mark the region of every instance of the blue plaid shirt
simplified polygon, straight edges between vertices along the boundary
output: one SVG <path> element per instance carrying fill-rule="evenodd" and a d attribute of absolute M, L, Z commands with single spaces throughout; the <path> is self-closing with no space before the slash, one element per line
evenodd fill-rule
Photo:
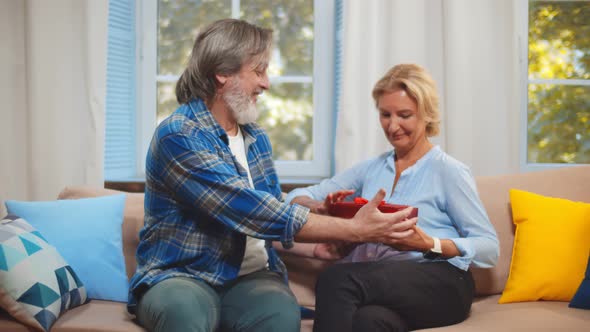
<path fill-rule="evenodd" d="M 309 210 L 299 205 L 290 205 L 282 202 L 280 185 L 273 165 L 271 145 L 265 132 L 255 124 L 242 125 L 248 162 L 255 189 L 250 187 L 246 170 L 239 164 L 229 148 L 227 134 L 215 120 L 203 101 L 193 99 L 190 103 L 181 105 L 172 115 L 161 123 L 156 130 L 148 152 L 146 164 L 145 224 L 139 235 L 140 239 L 136 255 L 138 267 L 131 280 L 128 309 L 133 314 L 139 295 L 160 281 L 173 277 L 187 277 L 202 280 L 213 286 L 223 285 L 237 277 L 245 251 L 246 235 L 265 240 L 269 259 L 269 268 L 286 276 L 286 270 L 271 245 L 271 241 L 280 241 L 286 249 L 292 246 L 294 236 L 306 222 Z"/>

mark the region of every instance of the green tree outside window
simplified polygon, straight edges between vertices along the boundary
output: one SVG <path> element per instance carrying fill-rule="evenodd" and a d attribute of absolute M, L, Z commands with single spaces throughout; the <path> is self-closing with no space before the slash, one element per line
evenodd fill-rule
<path fill-rule="evenodd" d="M 528 85 L 527 142 L 527 163 L 590 163 L 590 1 L 529 1 Z"/>

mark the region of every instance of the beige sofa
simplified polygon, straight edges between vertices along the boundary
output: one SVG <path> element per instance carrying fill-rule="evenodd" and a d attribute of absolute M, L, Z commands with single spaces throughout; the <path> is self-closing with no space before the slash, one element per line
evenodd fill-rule
<path fill-rule="evenodd" d="M 508 190 L 514 188 L 530 191 L 543 195 L 565 198 L 578 201 L 590 202 L 590 166 L 581 166 L 522 174 L 477 178 L 477 184 L 480 195 L 499 236 L 501 249 L 500 260 L 495 268 L 486 270 L 473 269 L 478 297 L 474 302 L 469 319 L 460 324 L 431 330 L 444 331 L 518 331 L 522 330 L 543 331 L 561 330 L 568 331 L 590 331 L 590 310 L 568 308 L 568 302 L 534 302 L 503 304 L 497 304 L 498 300 L 508 276 L 514 236 L 514 229 L 511 218 Z M 89 303 L 69 311 L 56 322 L 52 331 L 143 331 L 126 312 L 125 304 L 94 300 Z M 289 271 L 290 284 L 300 304 L 309 307 L 314 305 L 314 286 L 317 275 L 328 263 L 322 261 L 288 255 L 283 255 Z M 135 268 L 135 251 L 138 241 L 137 234 L 143 223 L 143 194 L 128 194 L 125 210 L 125 220 L 123 225 L 124 253 L 128 275 L 132 274 Z M 69 199 L 118 193 L 112 190 L 85 188 L 67 188 L 59 195 L 59 199 Z M 28 329 L 3 313 L 0 317 L 0 331 L 28 331 Z M 302 331 L 310 331 L 313 323 L 311 320 L 302 320 Z"/>

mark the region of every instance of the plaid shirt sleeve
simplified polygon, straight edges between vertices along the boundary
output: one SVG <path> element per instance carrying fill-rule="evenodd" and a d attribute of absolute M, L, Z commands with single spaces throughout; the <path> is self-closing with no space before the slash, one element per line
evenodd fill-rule
<path fill-rule="evenodd" d="M 161 137 L 155 155 L 158 160 L 161 183 L 167 187 L 177 201 L 184 205 L 189 212 L 193 209 L 200 214 L 205 213 L 211 218 L 238 232 L 257 238 L 281 242 L 286 249 L 292 247 L 294 236 L 306 222 L 309 210 L 298 205 L 291 205 L 281 202 L 268 192 L 251 189 L 246 179 L 237 172 L 231 152 L 222 146 L 213 143 L 211 138 L 202 130 L 190 135 L 176 133 Z"/>

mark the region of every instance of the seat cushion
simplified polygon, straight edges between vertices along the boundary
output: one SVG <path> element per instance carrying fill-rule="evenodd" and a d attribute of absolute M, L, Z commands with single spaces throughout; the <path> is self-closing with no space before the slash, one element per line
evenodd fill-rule
<path fill-rule="evenodd" d="M 420 331 L 451 331 L 455 332 L 468 331 L 555 331 L 587 331 L 590 324 L 590 316 L 586 310 L 568 308 L 568 302 L 559 302 L 543 301 L 502 304 L 498 304 L 499 295 L 478 298 L 474 301 L 469 318 L 460 324 L 436 329 L 425 329 Z"/>
<path fill-rule="evenodd" d="M 568 308 L 567 302 L 557 302 L 543 301 L 505 304 L 498 304 L 500 295 L 494 295 L 476 298 L 472 306 L 470 316 L 463 322 L 459 324 L 445 327 L 426 329 L 419 330 L 437 332 L 448 331 L 457 332 L 488 331 L 492 332 L 503 331 L 587 331 L 590 324 L 590 316 L 587 310 Z M 312 332 L 313 320 L 302 320 L 301 332 Z"/>
<path fill-rule="evenodd" d="M 145 330 L 133 322 L 130 315 L 126 312 L 126 304 L 117 302 L 94 300 L 82 306 L 72 309 L 59 318 L 50 332 L 100 332 L 104 331 L 117 332 L 141 332 Z M 7 332 L 31 332 L 24 326 L 5 313 L 0 313 L 0 331 Z"/>

